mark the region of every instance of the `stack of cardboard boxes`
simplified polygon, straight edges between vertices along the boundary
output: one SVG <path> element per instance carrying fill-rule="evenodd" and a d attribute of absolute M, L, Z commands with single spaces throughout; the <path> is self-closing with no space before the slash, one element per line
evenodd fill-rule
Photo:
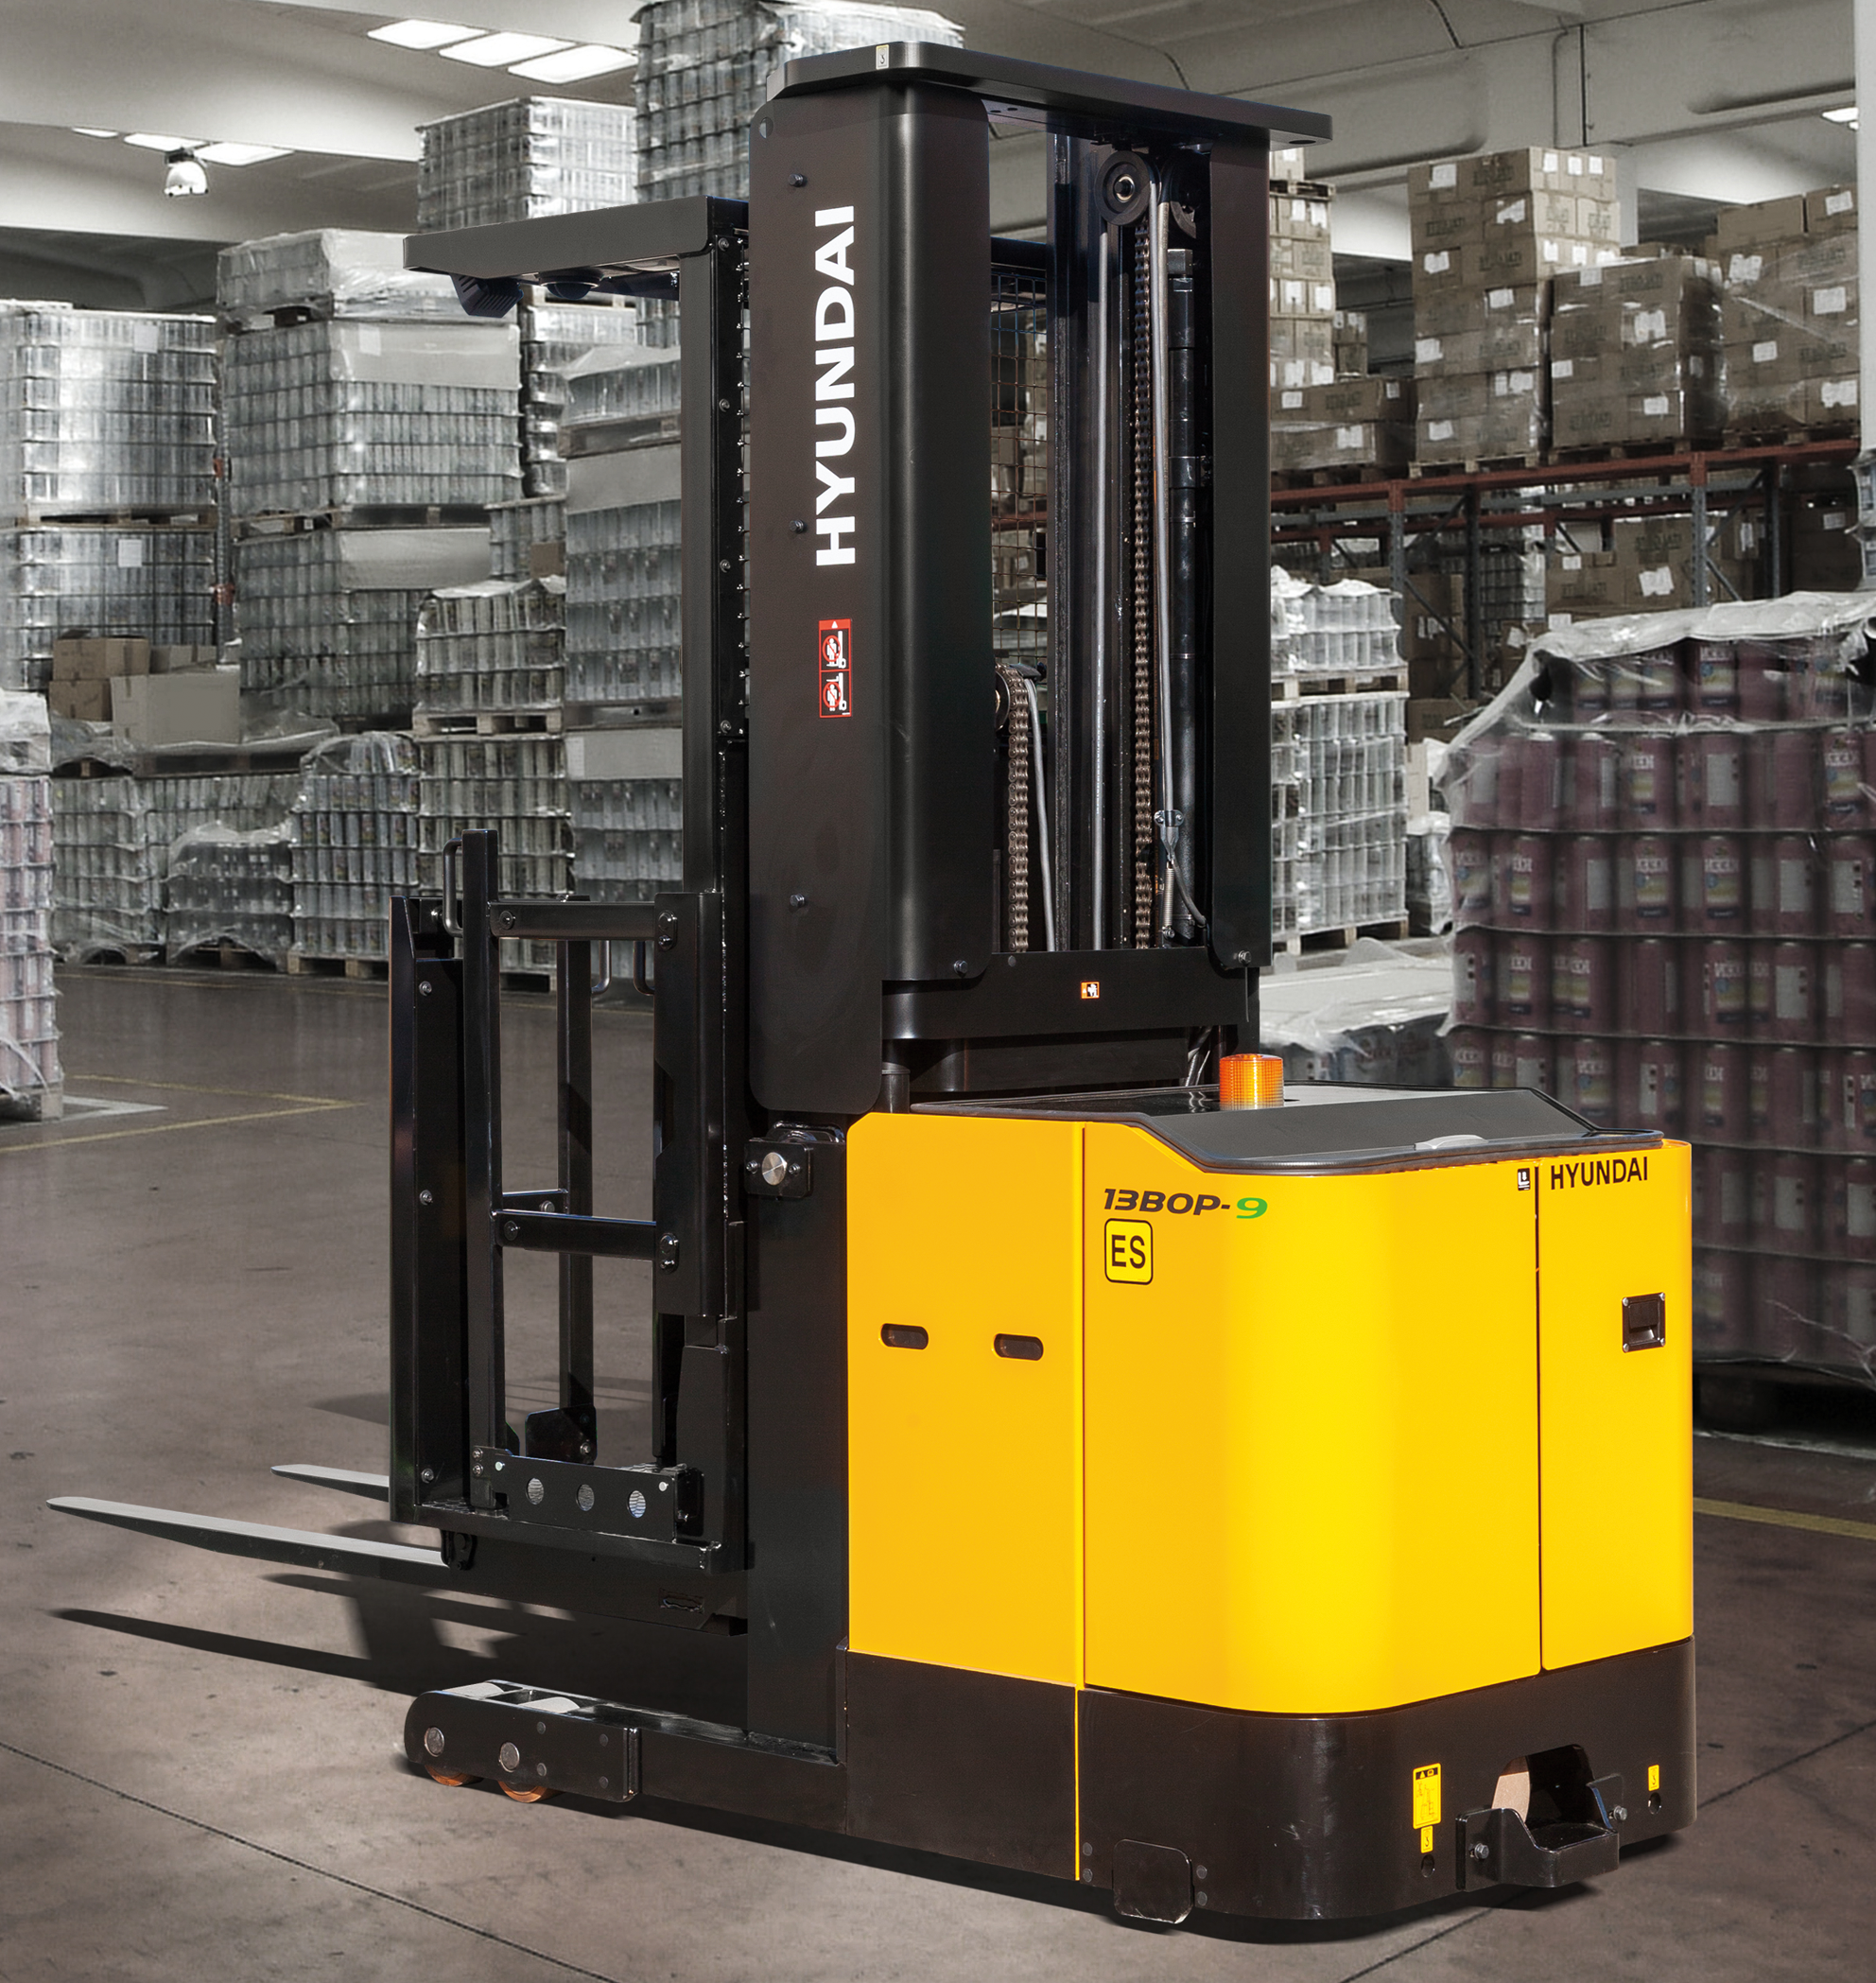
<path fill-rule="evenodd" d="M 1548 443 L 1546 324 L 1552 278 L 1616 258 L 1620 233 L 1613 165 L 1601 155 L 1542 147 L 1416 166 L 1409 174 L 1418 412 L 1417 453 L 1423 462 L 1457 464 L 1538 453 Z"/>
<path fill-rule="evenodd" d="M 1685 513 L 1620 517 L 1607 524 L 1608 548 L 1576 550 L 1560 538 L 1546 569 L 1546 600 L 1552 624 L 1615 615 L 1693 607 L 1698 554 L 1693 518 Z M 1749 517 L 1709 520 L 1705 548 L 1711 597 L 1750 596 L 1757 548 L 1755 521 Z"/>
<path fill-rule="evenodd" d="M 1278 389 L 1272 393 L 1271 463 L 1274 474 L 1345 469 L 1373 469 L 1388 475 L 1399 475 L 1414 456 L 1415 380 L 1391 374 L 1344 377 L 1328 384 Z"/>
<path fill-rule="evenodd" d="M 202 645 L 155 646 L 142 637 L 64 637 L 54 641 L 48 701 L 53 714 L 77 721 L 112 724 L 124 742 L 141 749 L 177 743 L 239 743 L 239 669 L 217 667 L 216 648 Z"/>
<path fill-rule="evenodd" d="M 1273 393 L 1331 384 L 1336 378 L 1336 298 L 1330 242 L 1330 195 L 1328 187 L 1304 183 L 1272 192 L 1270 254 L 1270 381 Z"/>
<path fill-rule="evenodd" d="M 1724 424 L 1718 269 L 1704 258 L 1676 253 L 1571 270 L 1555 277 L 1550 331 L 1550 372 L 1554 444 L 1560 450 L 1604 452 L 1616 447 L 1676 444 L 1705 447 L 1718 442 Z"/>
<path fill-rule="evenodd" d="M 1854 429 L 1859 417 L 1859 324 L 1857 201 L 1854 188 L 1834 186 L 1782 200 L 1721 210 L 1712 246 L 1725 280 L 1724 325 L 1729 438 L 1741 442 L 1798 433 Z"/>

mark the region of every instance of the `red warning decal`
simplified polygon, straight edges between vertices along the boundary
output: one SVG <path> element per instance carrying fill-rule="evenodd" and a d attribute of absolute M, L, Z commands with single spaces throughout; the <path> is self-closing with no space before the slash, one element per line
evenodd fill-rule
<path fill-rule="evenodd" d="M 822 619 L 818 627 L 819 713 L 823 718 L 846 717 L 851 714 L 851 622 L 847 619 Z"/>

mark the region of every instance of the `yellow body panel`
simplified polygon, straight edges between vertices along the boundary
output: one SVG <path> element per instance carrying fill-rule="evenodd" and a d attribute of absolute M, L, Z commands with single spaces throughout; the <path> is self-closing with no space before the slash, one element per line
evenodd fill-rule
<path fill-rule="evenodd" d="M 1543 1646 L 1545 1666 L 1562 1666 L 1683 1639 L 1692 1632 L 1690 1155 L 1685 1144 L 1671 1144 L 1640 1157 L 1551 1158 L 1539 1164 Z M 1665 1342 L 1661 1348 L 1623 1350 L 1623 1298 L 1654 1293 L 1665 1295 Z"/>
<path fill-rule="evenodd" d="M 1138 1127 L 1093 1122 L 1086 1131 L 1086 1683 L 1242 1710 L 1320 1713 L 1377 1709 L 1527 1676 L 1539 1668 L 1536 1192 L 1513 1161 L 1314 1177 L 1206 1174 Z M 1152 1279 L 1109 1278 L 1109 1220 L 1152 1225 Z M 1127 1201 L 1126 1192 L 1227 1198 L 1225 1209 L 1173 1212 Z"/>
<path fill-rule="evenodd" d="M 878 1113 L 860 1121 L 849 1135 L 848 1365 L 850 1527 L 850 1646 L 857 1651 L 1078 1685 L 1081 1678 L 1081 1126 L 1078 1122 Z M 1040 1361 L 998 1355 L 999 1333 L 1040 1339 Z M 887 1348 L 882 1326 L 924 1328 L 927 1348 Z"/>

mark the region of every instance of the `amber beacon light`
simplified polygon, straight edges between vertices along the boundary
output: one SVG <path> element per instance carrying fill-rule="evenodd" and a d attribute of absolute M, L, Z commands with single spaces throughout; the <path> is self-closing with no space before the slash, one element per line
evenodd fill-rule
<path fill-rule="evenodd" d="M 1254 1109 L 1279 1105 L 1284 1098 L 1283 1063 L 1279 1055 L 1261 1053 L 1225 1054 L 1220 1060 L 1220 1106 L 1224 1109 Z"/>

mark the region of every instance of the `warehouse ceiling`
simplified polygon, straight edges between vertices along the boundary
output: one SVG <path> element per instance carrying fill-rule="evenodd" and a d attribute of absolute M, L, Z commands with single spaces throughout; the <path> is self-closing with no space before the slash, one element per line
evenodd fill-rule
<path fill-rule="evenodd" d="M 1852 177 L 1854 137 L 1821 113 L 1850 100 L 1850 0 L 947 0 L 971 44 L 1041 61 L 1330 112 L 1338 135 L 1311 165 L 1345 188 L 1337 217 L 1337 252 L 1380 260 L 1406 256 L 1404 171 L 1412 159 L 1537 142 L 1590 144 L 1615 152 L 1640 216 L 1693 230 L 1696 210 Z M 413 222 L 417 127 L 426 120 L 525 93 L 631 100 L 631 68 L 562 89 L 369 37 L 396 15 L 344 0 L 0 0 L 0 287 L 169 307 L 202 300 L 213 244 L 316 224 L 400 229 Z M 478 0 L 439 9 L 465 28 L 507 29 L 631 49 L 636 35 L 631 0 Z M 206 198 L 165 199 L 163 152 L 124 143 L 125 132 L 288 150 L 285 158 L 210 168 Z M 1015 145 L 1002 174 L 1001 224 L 1024 225 L 1038 178 Z"/>

